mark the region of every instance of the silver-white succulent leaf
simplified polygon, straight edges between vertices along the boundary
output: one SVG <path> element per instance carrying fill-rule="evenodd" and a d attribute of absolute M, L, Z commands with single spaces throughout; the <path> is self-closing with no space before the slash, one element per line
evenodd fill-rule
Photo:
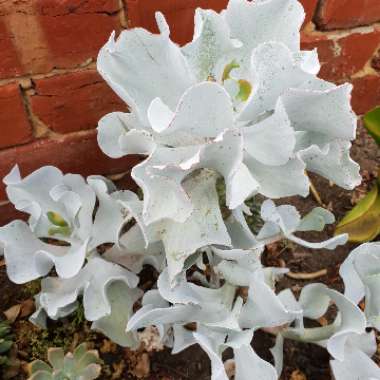
<path fill-rule="evenodd" d="M 335 380 L 355 380 L 359 379 L 368 380 L 380 380 L 380 369 L 378 365 L 368 356 L 357 348 L 346 349 L 344 360 L 340 361 L 336 359 L 330 362 L 331 367 Z"/>
<path fill-rule="evenodd" d="M 304 20 L 305 14 L 302 6 L 297 0 L 279 0 L 252 2 L 244 0 L 231 0 L 222 15 L 229 27 L 231 37 L 242 42 L 238 57 L 239 62 L 244 66 L 249 66 L 252 51 L 263 43 L 269 41 L 273 41 L 285 44 L 291 51 L 298 52 L 300 48 L 300 37 L 299 30 Z"/>
<path fill-rule="evenodd" d="M 101 331 L 117 343 L 123 346 L 136 347 L 137 343 L 135 334 L 125 332 L 129 317 L 132 313 L 133 306 L 137 299 L 141 297 L 142 291 L 136 288 L 139 280 L 136 275 L 116 264 L 107 261 L 99 257 L 92 257 L 76 276 L 69 279 L 64 279 L 56 277 L 47 277 L 41 281 L 41 291 L 38 297 L 38 309 L 32 320 L 39 322 L 38 314 L 44 312 L 52 319 L 57 319 L 70 314 L 76 309 L 78 296 L 83 296 L 83 302 L 85 318 L 93 323 L 92 328 Z"/>
<path fill-rule="evenodd" d="M 79 175 L 69 174 L 64 175 L 59 169 L 49 166 L 43 167 L 22 179 L 16 165 L 11 172 L 5 179 L 7 195 L 18 210 L 26 212 L 30 215 L 28 223 L 16 221 L 0 228 L 0 240 L 4 246 L 5 257 L 10 278 L 17 283 L 22 283 L 47 275 L 54 265 L 58 275 L 63 278 L 75 276 L 83 265 L 85 258 L 99 246 L 105 243 L 118 243 L 120 231 L 129 215 L 120 201 L 125 198 L 129 192 L 116 192 L 113 184 L 102 176 L 91 176 L 86 180 Z"/>
<path fill-rule="evenodd" d="M 27 223 L 19 220 L 16 220 L 3 227 L 0 227 L 0 239 L 5 246 L 4 251 L 5 260 L 7 265 L 7 274 L 12 281 L 18 284 L 22 284 L 47 275 L 54 266 L 58 275 L 64 278 L 68 278 L 77 274 L 83 265 L 86 255 L 88 244 L 87 240 L 83 245 L 59 246 L 45 243 L 38 239 L 32 231 Z"/>
<path fill-rule="evenodd" d="M 227 250 L 223 250 L 219 248 L 213 247 L 212 248 L 213 253 L 219 258 L 215 264 L 215 270 L 223 279 L 232 284 L 238 286 L 250 286 L 251 278 L 255 271 L 262 268 L 261 259 L 261 254 L 264 248 L 260 248 L 251 250 L 241 250 L 237 249 Z"/>
<path fill-rule="evenodd" d="M 174 337 L 173 353 L 177 353 L 194 344 L 198 343 L 210 358 L 212 369 L 212 379 L 218 380 L 227 379 L 221 355 L 228 347 L 233 347 L 237 369 L 237 379 L 248 380 L 253 373 L 269 379 L 277 379 L 278 375 L 275 368 L 257 356 L 250 346 L 254 330 L 241 330 L 238 319 L 241 311 L 242 300 L 239 296 L 234 302 L 235 287 L 227 283 L 219 289 L 211 289 L 188 283 L 184 277 L 172 288 L 167 268 L 161 274 L 158 281 L 158 291 L 151 291 L 144 296 L 142 308 L 136 312 L 128 324 L 128 329 L 133 330 L 153 324 L 159 327 L 161 331 L 165 331 L 165 326 L 172 325 Z M 183 327 L 192 322 L 197 322 L 196 332 L 192 332 Z M 281 359 L 280 346 L 278 346 L 275 354 L 277 361 Z M 250 358 L 249 365 L 245 359 Z"/>
<path fill-rule="evenodd" d="M 133 170 L 134 177 L 144 192 L 144 218 L 146 225 L 166 216 L 182 222 L 192 212 L 193 206 L 186 197 L 181 186 L 186 175 L 201 168 L 209 168 L 224 176 L 230 197 L 227 205 L 232 209 L 238 207 L 250 196 L 257 192 L 273 198 L 298 194 L 307 196 L 309 184 L 304 172 L 307 167 L 344 187 L 351 188 L 359 182 L 358 167 L 348 156 L 349 141 L 355 137 L 356 119 L 349 104 L 351 87 L 330 84 L 317 78 L 319 63 L 315 52 L 300 52 L 299 29 L 305 13 L 297 0 L 271 0 L 252 3 L 246 0 L 231 0 L 226 10 L 221 15 L 213 11 L 196 10 L 194 39 L 182 48 L 171 42 L 169 28 L 162 14 L 156 14 L 160 33 L 155 35 L 141 29 L 123 31 L 116 42 L 113 35 L 98 55 L 98 70 L 119 96 L 129 104 L 132 114 L 113 113 L 103 118 L 99 125 L 98 141 L 103 151 L 112 157 L 136 153 L 148 155 L 148 159 Z M 220 145 L 217 138 L 227 130 L 238 130 L 241 134 L 242 143 L 232 146 L 232 139 L 225 137 L 222 151 L 216 150 Z M 226 161 L 227 156 L 232 164 L 226 167 L 214 163 Z M 158 184 L 169 191 L 157 191 Z M 168 203 L 180 210 L 174 213 Z M 232 88 L 238 91 L 234 96 Z"/>
<path fill-rule="evenodd" d="M 344 349 L 344 357 L 340 360 L 336 358 L 330 362 L 331 367 L 335 380 L 343 380 L 347 379 L 351 380 L 358 379 L 372 379 L 370 380 L 380 379 L 380 370 L 378 366 L 371 358 L 377 350 L 376 335 L 372 332 L 371 333 L 359 335 L 353 333 L 347 340 Z"/>
<path fill-rule="evenodd" d="M 304 328 L 302 324 L 299 328 L 289 328 L 283 333 L 285 337 L 296 339 L 307 342 L 314 342 L 326 347 L 330 354 L 339 360 L 343 360 L 345 347 L 348 340 L 354 335 L 363 335 L 366 331 L 366 319 L 364 314 L 357 305 L 356 305 L 339 292 L 329 288 L 323 284 L 309 284 L 302 289 L 298 303 L 302 311 L 303 316 L 312 319 L 317 319 L 323 316 L 327 310 L 332 301 L 338 309 L 338 313 L 333 323 L 325 326 L 313 328 Z"/>
<path fill-rule="evenodd" d="M 231 241 L 220 210 L 219 205 L 218 197 L 215 186 L 216 177 L 214 173 L 209 171 L 202 171 L 197 175 L 191 176 L 183 182 L 183 193 L 194 208 L 190 215 L 182 222 L 177 221 L 167 218 L 153 223 L 144 227 L 150 237 L 149 243 L 162 242 L 165 252 L 171 280 L 173 282 L 178 274 L 182 271 L 185 261 L 189 257 L 199 249 L 206 246 L 214 244 L 225 246 L 231 246 Z M 156 207 L 161 208 L 165 203 L 158 203 Z M 166 189 L 165 187 L 161 189 L 161 195 Z M 165 204 L 168 209 L 171 205 Z M 171 198 L 175 203 L 175 197 Z M 173 206 L 172 211 L 177 210 Z"/>
<path fill-rule="evenodd" d="M 161 274 L 158 281 L 158 286 L 159 296 L 163 301 L 157 306 L 156 300 L 152 305 L 145 300 L 142 308 L 138 310 L 130 320 L 128 324 L 128 329 L 133 330 L 151 325 L 161 326 L 167 324 L 183 325 L 193 322 L 197 322 L 209 327 L 216 328 L 240 331 L 236 316 L 232 311 L 234 307 L 238 308 L 241 304 L 241 300 L 234 301 L 236 288 L 228 283 L 217 289 L 213 289 L 200 286 L 187 282 L 183 275 L 178 279 L 175 287 L 172 286 L 168 267 Z"/>
<path fill-rule="evenodd" d="M 105 252 L 104 257 L 105 258 L 110 261 L 121 265 L 135 273 L 139 273 L 143 268 L 143 266 L 147 264 L 153 266 L 157 271 L 161 272 L 166 265 L 165 250 L 160 240 L 153 243 L 148 243 L 139 224 L 135 224 L 124 234 L 121 237 L 119 241 L 120 245 L 119 246 L 115 245 Z"/>
<path fill-rule="evenodd" d="M 276 295 L 270 284 L 267 283 L 263 271 L 257 270 L 252 274 L 249 289 L 248 298 L 242 310 L 239 321 L 242 328 L 248 328 L 256 329 L 263 328 L 268 328 L 290 324 L 297 319 L 302 318 L 303 312 L 296 302 L 287 302 L 290 297 L 281 297 L 281 295 Z"/>
<path fill-rule="evenodd" d="M 275 367 L 258 356 L 251 346 L 251 342 L 253 337 L 253 330 L 247 330 L 235 333 L 225 334 L 218 331 L 214 331 L 204 327 L 200 327 L 197 331 L 192 334 L 196 341 L 208 355 L 210 359 L 212 372 L 211 378 L 214 380 L 226 380 L 228 379 L 222 359 L 222 353 L 229 347 L 233 349 L 235 368 L 235 379 L 244 380 L 248 380 L 252 378 L 252 374 L 258 378 L 268 380 L 277 380 L 281 374 L 282 360 L 282 338 L 276 339 L 276 343 L 272 350 L 275 362 Z"/>
<path fill-rule="evenodd" d="M 339 235 L 322 242 L 316 243 L 309 242 L 294 235 L 298 231 L 310 231 L 312 230 L 321 231 L 326 224 L 330 224 L 334 222 L 335 218 L 332 213 L 327 210 L 321 208 L 317 208 L 313 210 L 302 219 L 300 215 L 294 206 L 286 205 L 276 206 L 272 200 L 267 200 L 263 202 L 261 210 L 261 217 L 265 223 L 257 237 L 258 241 L 265 244 L 278 240 L 279 237 L 283 237 L 300 245 L 310 248 L 319 249 L 323 248 L 333 250 L 338 246 L 346 243 L 348 239 L 348 234 L 343 234 Z"/>
<path fill-rule="evenodd" d="M 123 281 L 118 280 L 109 284 L 106 291 L 107 298 L 111 308 L 110 312 L 104 316 L 94 321 L 91 327 L 92 329 L 103 332 L 106 336 L 114 342 L 124 347 L 136 348 L 139 346 L 139 342 L 135 333 L 127 332 L 126 331 L 127 324 L 133 312 L 133 307 L 136 301 L 141 297 L 143 292 L 137 288 L 131 288 Z"/>
<path fill-rule="evenodd" d="M 131 108 L 136 115 L 139 125 L 148 126 L 148 118 L 147 111 L 151 103 L 156 97 L 160 97 L 170 108 L 174 109 L 181 95 L 195 82 L 195 78 L 189 67 L 188 63 L 178 46 L 170 40 L 168 27 L 162 15 L 157 16 L 162 32 L 158 35 L 154 35 L 144 29 L 136 28 L 122 33 L 116 41 L 114 32 L 107 43 L 100 51 L 97 63 L 98 71 L 112 88 Z"/>
<path fill-rule="evenodd" d="M 365 297 L 365 314 L 367 318 L 368 326 L 374 327 L 380 331 L 380 300 L 379 296 L 380 276 L 380 242 L 363 244 L 352 251 L 340 268 L 340 274 L 343 279 L 345 286 L 345 295 L 353 302 L 357 304 Z"/>

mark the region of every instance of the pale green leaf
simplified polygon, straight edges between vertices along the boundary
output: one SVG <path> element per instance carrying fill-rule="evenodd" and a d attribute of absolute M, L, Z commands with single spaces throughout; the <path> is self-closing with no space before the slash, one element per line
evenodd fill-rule
<path fill-rule="evenodd" d="M 334 234 L 349 233 L 349 240 L 353 242 L 364 242 L 373 240 L 380 232 L 380 203 L 379 186 L 377 183 L 372 190 L 349 212 L 347 214 L 338 225 Z"/>
<path fill-rule="evenodd" d="M 380 147 L 380 106 L 374 109 L 366 114 L 364 117 L 364 125 L 370 134 L 375 140 Z"/>

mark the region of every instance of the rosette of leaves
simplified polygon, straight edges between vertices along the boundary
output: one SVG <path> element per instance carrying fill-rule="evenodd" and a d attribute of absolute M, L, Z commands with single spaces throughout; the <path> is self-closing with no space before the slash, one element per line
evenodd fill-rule
<path fill-rule="evenodd" d="M 336 234 L 345 233 L 349 233 L 349 240 L 355 242 L 364 242 L 374 240 L 380 233 L 380 168 L 379 166 L 378 176 L 372 188 L 366 196 L 358 202 L 358 204 L 350 211 L 346 215 L 339 223 L 336 229 Z M 365 115 L 363 119 L 364 125 L 369 133 L 374 139 L 380 149 L 380 107 L 377 107 Z"/>
<path fill-rule="evenodd" d="M 0 367 L 1 367 L 8 364 L 8 358 L 7 354 L 10 350 L 13 344 L 13 337 L 11 334 L 11 329 L 8 322 L 6 321 L 0 321 Z"/>
<path fill-rule="evenodd" d="M 304 169 L 323 176 L 344 188 L 351 189 L 360 183 L 359 166 L 349 157 L 350 143 L 355 137 L 356 119 L 350 104 L 351 84 L 336 86 L 317 77 L 320 67 L 316 51 L 302 51 L 300 47 L 300 29 L 305 15 L 301 4 L 296 0 L 269 0 L 261 1 L 231 0 L 225 11 L 220 14 L 210 10 L 196 10 L 194 39 L 182 48 L 171 41 L 169 28 L 163 15 L 158 12 L 156 16 L 160 33 L 156 35 L 142 29 L 124 30 L 117 39 L 113 35 L 99 53 L 97 64 L 98 71 L 112 88 L 130 107 L 131 113 L 110 113 L 100 120 L 98 128 L 98 142 L 104 153 L 115 158 L 133 154 L 143 155 L 147 158 L 132 169 L 131 175 L 143 191 L 142 221 L 151 231 L 152 238 L 163 242 L 172 282 L 180 274 L 186 259 L 198 249 L 209 244 L 232 246 L 231 237 L 216 208 L 215 180 L 220 178 L 225 182 L 227 207 L 237 213 L 247 199 L 257 194 L 273 199 L 295 195 L 306 196 L 309 192 L 309 180 Z M 206 233 L 205 226 L 199 229 L 191 227 L 200 224 L 216 225 Z M 201 213 L 200 202 L 211 205 Z M 176 237 L 177 232 L 183 236 L 181 245 Z M 207 201 L 201 199 L 202 193 L 207 193 Z"/>
<path fill-rule="evenodd" d="M 37 360 L 29 364 L 30 376 L 28 380 L 91 380 L 100 377 L 101 367 L 98 363 L 99 358 L 97 350 L 87 350 L 87 346 L 84 342 L 76 348 L 73 353 L 67 353 L 65 356 L 62 348 L 49 348 L 47 353 L 49 365 L 41 360 Z"/>

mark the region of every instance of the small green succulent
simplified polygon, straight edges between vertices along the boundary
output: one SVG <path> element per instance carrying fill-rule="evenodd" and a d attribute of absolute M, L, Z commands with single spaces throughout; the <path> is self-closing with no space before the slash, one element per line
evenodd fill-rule
<path fill-rule="evenodd" d="M 73 353 L 68 352 L 65 356 L 63 348 L 49 348 L 48 353 L 48 360 L 50 365 L 40 360 L 33 361 L 29 366 L 30 376 L 28 380 L 91 380 L 99 377 L 101 370 L 101 366 L 97 363 L 99 358 L 97 350 L 87 350 L 87 346 L 84 342 L 76 348 Z"/>
<path fill-rule="evenodd" d="M 7 355 L 6 355 L 11 348 L 13 344 L 12 335 L 10 334 L 11 330 L 9 324 L 5 321 L 1 321 L 0 324 L 0 367 L 4 365 L 8 364 L 8 359 Z"/>

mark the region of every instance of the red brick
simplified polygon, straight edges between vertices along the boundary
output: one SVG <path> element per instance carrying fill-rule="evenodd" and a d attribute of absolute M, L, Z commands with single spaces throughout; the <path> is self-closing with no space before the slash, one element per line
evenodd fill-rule
<path fill-rule="evenodd" d="M 23 102 L 20 89 L 17 84 L 10 84 L 0 88 L 0 126 L 1 130 L 0 137 L 0 148 L 3 148 L 29 142 L 32 138 L 32 130 Z"/>
<path fill-rule="evenodd" d="M 18 75 L 49 72 L 54 68 L 73 68 L 92 58 L 96 58 L 99 49 L 107 40 L 112 30 L 121 30 L 118 12 L 120 8 L 119 0 L 92 0 L 88 1 L 76 0 L 31 0 L 27 1 L 10 0 L 1 2 L 0 7 L 0 63 L 1 61 L 0 78 L 11 77 Z"/>
<path fill-rule="evenodd" d="M 380 105 L 380 76 L 367 76 L 360 78 L 354 79 L 352 82 L 354 86 L 352 101 L 353 107 L 356 113 L 360 115 L 364 114 L 371 109 L 379 105 Z"/>
<path fill-rule="evenodd" d="M 366 25 L 376 22 L 380 20 L 380 0 L 322 0 L 316 20 L 317 25 L 320 29 L 327 30 L 343 28 L 349 28 L 357 26 Z"/>
<path fill-rule="evenodd" d="M 219 12 L 226 7 L 228 0 L 157 0 L 153 1 L 147 0 L 125 0 L 129 26 L 132 27 L 143 27 L 153 32 L 157 33 L 158 31 L 155 19 L 155 12 L 159 11 L 164 14 L 171 28 L 171 39 L 181 44 L 187 43 L 192 39 L 194 26 L 194 13 L 196 8 L 213 9 Z"/>
<path fill-rule="evenodd" d="M 29 0 L 29 3 L 32 3 L 39 13 L 43 15 L 49 15 L 55 17 L 64 14 L 72 13 L 76 14 L 101 13 L 108 14 L 117 13 L 120 9 L 120 3 L 116 0 L 89 0 L 85 1 L 81 0 L 62 0 L 58 1 L 54 0 Z"/>
<path fill-rule="evenodd" d="M 322 67 L 319 75 L 323 78 L 337 83 L 348 80 L 354 74 L 362 69 L 375 53 L 380 43 L 380 29 L 374 29 L 373 33 L 355 33 L 336 40 L 328 40 L 324 35 L 312 37 L 303 36 L 302 48 L 308 50 L 317 47 Z"/>
<path fill-rule="evenodd" d="M 60 133 L 64 133 L 95 128 L 100 118 L 106 114 L 113 111 L 126 111 L 126 106 L 108 86 L 95 70 L 86 70 L 78 72 L 36 80 L 35 83 L 35 95 L 31 95 L 31 104 L 33 112 L 39 119 L 56 132 Z"/>
<path fill-rule="evenodd" d="M 28 218 L 27 214 L 23 213 L 19 211 L 14 208 L 13 204 L 9 203 L 5 203 L 5 204 L 0 205 L 0 226 L 6 225 L 7 224 L 16 219 L 28 220 L 26 219 Z"/>
<path fill-rule="evenodd" d="M 194 21 L 194 12 L 196 8 L 213 9 L 219 12 L 227 6 L 229 0 L 157 0 L 153 1 L 145 0 L 125 0 L 129 27 L 143 27 L 157 34 L 158 31 L 155 19 L 155 12 L 159 11 L 164 14 L 170 26 L 171 32 L 171 39 L 180 44 L 184 44 L 190 41 L 193 35 Z M 312 20 L 317 4 L 318 0 L 301 0 L 306 12 L 305 24 Z"/>
<path fill-rule="evenodd" d="M 372 59 L 371 63 L 372 69 L 373 67 L 376 71 L 380 72 L 380 48 L 376 53 Z"/>
<path fill-rule="evenodd" d="M 44 165 L 52 165 L 56 166 L 64 172 L 77 173 L 87 176 L 93 174 L 112 174 L 121 173 L 128 170 L 141 160 L 138 156 L 128 156 L 121 159 L 112 159 L 104 155 L 100 150 L 97 143 L 95 130 L 88 131 L 67 135 L 59 136 L 58 138 L 42 139 L 29 144 L 0 151 L 0 179 L 2 179 L 11 169 L 15 164 L 19 165 L 22 175 L 26 175 Z M 0 201 L 6 199 L 3 183 L 0 187 Z"/>
<path fill-rule="evenodd" d="M 16 50 L 13 44 L 14 39 L 12 35 L 8 31 L 1 15 L 0 18 L 0 74 L 0 78 L 13 77 L 22 74 L 23 70 L 21 63 Z"/>
<path fill-rule="evenodd" d="M 301 34 L 301 48 L 304 50 L 312 50 L 315 48 L 317 48 L 319 59 L 322 66 L 328 63 L 332 58 L 334 54 L 334 42 L 328 39 L 326 35 L 315 35 Z"/>
<path fill-rule="evenodd" d="M 318 0 L 300 0 L 300 1 L 304 7 L 306 14 L 304 25 L 305 25 L 312 20 L 317 6 Z"/>

